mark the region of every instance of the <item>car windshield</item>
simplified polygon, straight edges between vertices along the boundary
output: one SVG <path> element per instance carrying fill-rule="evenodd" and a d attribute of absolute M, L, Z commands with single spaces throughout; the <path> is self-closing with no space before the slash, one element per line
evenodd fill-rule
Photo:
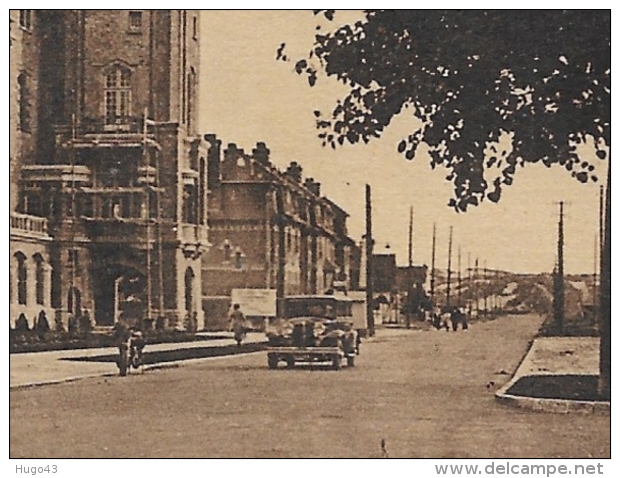
<path fill-rule="evenodd" d="M 284 313 L 286 318 L 303 317 L 323 317 L 332 319 L 336 319 L 336 302 L 332 299 L 305 299 L 290 299 L 285 301 L 285 308 Z"/>

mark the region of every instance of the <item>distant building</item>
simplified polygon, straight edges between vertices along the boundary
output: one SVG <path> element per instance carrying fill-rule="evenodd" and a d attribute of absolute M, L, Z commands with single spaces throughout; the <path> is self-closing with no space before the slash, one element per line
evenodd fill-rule
<path fill-rule="evenodd" d="M 203 290 L 206 314 L 222 315 L 216 301 L 230 297 L 232 288 L 260 288 L 277 289 L 279 296 L 323 293 L 335 285 L 350 288 L 359 277 L 359 270 L 354 270 L 357 264 L 356 245 L 348 236 L 346 222 L 348 214 L 335 203 L 321 195 L 320 184 L 311 178 L 302 179 L 302 167 L 293 161 L 284 173 L 280 171 L 268 160 L 270 152 L 264 143 L 258 143 L 250 154 L 230 143 L 222 153 L 221 142 L 213 134 L 204 136 L 210 145 L 208 156 L 209 184 L 208 218 L 212 248 L 203 258 Z"/>
<path fill-rule="evenodd" d="M 397 285 L 397 274 L 396 255 L 392 253 L 382 253 L 380 254 L 373 254 L 373 282 L 372 286 L 375 293 L 388 293 L 396 291 Z"/>
<path fill-rule="evenodd" d="M 415 288 L 419 287 L 423 288 L 427 278 L 428 267 L 426 265 L 418 266 L 402 266 L 397 268 L 396 275 L 396 286 L 399 291 L 403 292 L 407 292 L 410 287 Z"/>

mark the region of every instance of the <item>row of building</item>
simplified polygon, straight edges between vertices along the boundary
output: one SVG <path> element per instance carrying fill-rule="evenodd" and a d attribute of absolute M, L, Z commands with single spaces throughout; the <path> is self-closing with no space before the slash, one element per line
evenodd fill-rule
<path fill-rule="evenodd" d="M 145 318 L 169 327 L 208 327 L 226 312 L 233 288 L 275 288 L 278 296 L 322 293 L 333 287 L 358 288 L 360 275 L 360 249 L 347 233 L 347 213 L 321 193 L 320 184 L 311 178 L 302 179 L 302 167 L 294 161 L 284 172 L 272 165 L 266 145 L 259 142 L 250 153 L 230 143 L 224 150 L 217 136 L 198 132 L 200 53 L 200 10 L 12 10 L 10 16 L 10 318 L 12 326 L 21 315 L 32 326 L 43 311 L 49 321 L 67 326 L 71 319 L 86 315 L 94 325 L 110 326 L 121 316 Z"/>

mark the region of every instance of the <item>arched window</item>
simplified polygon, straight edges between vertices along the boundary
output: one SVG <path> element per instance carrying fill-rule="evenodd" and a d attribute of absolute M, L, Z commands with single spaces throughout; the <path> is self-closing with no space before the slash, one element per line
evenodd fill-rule
<path fill-rule="evenodd" d="M 18 251 L 15 255 L 17 262 L 17 294 L 18 304 L 23 305 L 27 304 L 27 279 L 26 256 L 22 253 Z"/>
<path fill-rule="evenodd" d="M 185 309 L 188 313 L 193 311 L 193 287 L 194 279 L 195 275 L 192 269 L 188 267 L 185 273 Z"/>
<path fill-rule="evenodd" d="M 39 254 L 34 255 L 34 259 L 36 266 L 35 278 L 36 286 L 36 303 L 39 305 L 44 305 L 44 270 L 44 262 L 43 257 Z"/>
<path fill-rule="evenodd" d="M 118 123 L 126 120 L 131 114 L 131 72 L 126 68 L 120 66 L 116 66 L 105 75 L 105 87 L 104 91 L 105 107 L 105 117 L 108 124 Z"/>

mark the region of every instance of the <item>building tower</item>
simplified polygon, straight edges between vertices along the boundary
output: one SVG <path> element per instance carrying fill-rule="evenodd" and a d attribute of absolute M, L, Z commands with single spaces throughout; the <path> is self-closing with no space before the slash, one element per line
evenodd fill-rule
<path fill-rule="evenodd" d="M 130 322 L 147 320 L 146 325 L 185 327 L 202 326 L 200 257 L 207 251 L 207 150 L 198 133 L 199 11 L 183 10 L 37 10 L 38 65 L 37 120 L 39 126 L 32 161 L 20 165 L 22 212 L 46 218 L 52 242 L 49 247 L 52 266 L 52 305 L 63 324 L 87 311 L 97 325 L 111 325 L 122 316 Z"/>

